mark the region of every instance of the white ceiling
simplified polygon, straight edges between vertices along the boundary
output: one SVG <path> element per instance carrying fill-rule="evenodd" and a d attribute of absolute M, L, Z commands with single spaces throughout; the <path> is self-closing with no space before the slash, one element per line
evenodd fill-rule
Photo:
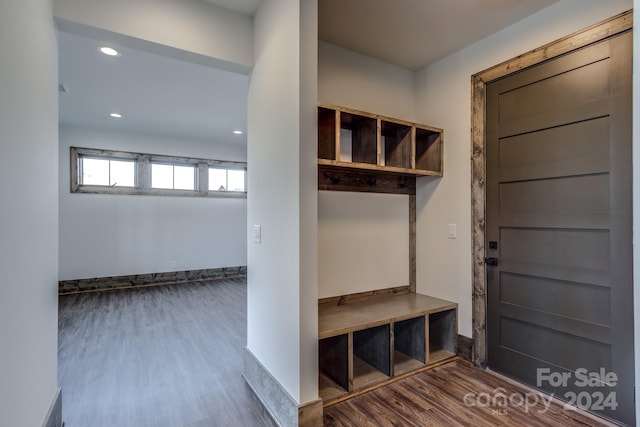
<path fill-rule="evenodd" d="M 319 0 L 319 39 L 411 70 L 417 70 L 506 27 L 558 1 L 553 0 L 335 0 Z"/>
<path fill-rule="evenodd" d="M 205 2 L 231 10 L 242 14 L 253 15 L 257 9 L 262 0 L 204 0 Z"/>
<path fill-rule="evenodd" d="M 61 124 L 102 129 L 106 129 L 224 143 L 246 143 L 246 135 L 237 136 L 232 133 L 235 129 L 246 130 L 248 76 L 237 74 L 124 47 L 118 47 L 121 57 L 107 57 L 99 52 L 100 41 L 60 31 L 58 35 L 59 67 L 59 82 L 68 87 L 70 93 L 59 93 L 59 119 Z M 123 115 L 123 119 L 113 119 L 108 116 L 112 112 L 118 112 Z"/>
<path fill-rule="evenodd" d="M 121 56 L 112 59 L 97 52 L 100 41 L 59 31 L 59 81 L 68 87 L 70 93 L 60 93 L 60 124 L 116 130 L 224 143 L 246 144 L 246 135 L 239 136 L 231 134 L 234 129 L 246 130 L 248 76 L 236 74 L 120 46 Z M 412 70 L 418 69 L 503 28 L 559 0 L 319 0 L 319 39 Z M 262 0 L 203 0 L 209 3 L 249 15 L 253 15 Z M 108 116 L 113 111 L 120 112 L 124 117 L 115 121 Z"/>

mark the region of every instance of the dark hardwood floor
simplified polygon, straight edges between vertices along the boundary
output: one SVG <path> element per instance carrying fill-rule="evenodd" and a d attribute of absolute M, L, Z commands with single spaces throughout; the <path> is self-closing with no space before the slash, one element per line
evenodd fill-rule
<path fill-rule="evenodd" d="M 463 426 L 486 427 L 503 426 L 507 427 L 542 426 L 600 426 L 612 425 L 587 416 L 583 412 L 563 409 L 562 405 L 552 403 L 548 406 L 531 391 L 492 373 L 473 368 L 465 362 L 455 361 L 420 373 L 324 409 L 324 425 L 334 427 L 350 427 L 354 426 L 371 427 Z"/>
<path fill-rule="evenodd" d="M 276 426 L 241 376 L 243 367 L 242 357 L 246 339 L 246 281 L 241 279 L 221 281 L 80 294 L 61 296 L 59 302 L 59 380 L 63 396 L 63 419 L 68 427 L 135 427 Z"/>

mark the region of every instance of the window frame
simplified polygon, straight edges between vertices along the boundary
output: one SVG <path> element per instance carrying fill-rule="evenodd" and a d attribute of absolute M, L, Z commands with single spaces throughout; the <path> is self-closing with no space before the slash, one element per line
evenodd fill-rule
<path fill-rule="evenodd" d="M 247 162 L 226 161 L 209 159 L 161 155 L 109 150 L 74 147 L 70 147 L 70 161 L 71 193 L 106 194 L 168 196 L 246 198 L 247 192 Z M 82 157 L 101 158 L 112 160 L 135 160 L 135 187 L 117 187 L 93 185 L 81 185 L 79 174 L 81 170 L 79 163 Z M 151 163 L 158 163 L 182 166 L 189 165 L 195 167 L 195 190 L 157 189 L 151 187 Z M 220 168 L 230 170 L 243 170 L 245 174 L 245 191 L 208 191 L 208 173 L 209 167 Z"/>

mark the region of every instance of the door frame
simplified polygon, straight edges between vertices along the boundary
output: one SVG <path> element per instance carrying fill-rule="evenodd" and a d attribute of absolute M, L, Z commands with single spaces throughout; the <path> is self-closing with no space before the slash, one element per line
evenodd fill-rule
<path fill-rule="evenodd" d="M 629 10 L 599 23 L 475 74 L 471 78 L 472 89 L 471 108 L 471 132 L 472 154 L 471 180 L 472 232 L 472 314 L 473 342 L 472 361 L 475 366 L 483 368 L 487 366 L 487 282 L 485 261 L 486 187 L 486 157 L 485 153 L 486 139 L 485 127 L 486 107 L 486 85 L 490 82 L 589 45 L 599 42 L 631 29 L 633 25 L 633 12 Z"/>

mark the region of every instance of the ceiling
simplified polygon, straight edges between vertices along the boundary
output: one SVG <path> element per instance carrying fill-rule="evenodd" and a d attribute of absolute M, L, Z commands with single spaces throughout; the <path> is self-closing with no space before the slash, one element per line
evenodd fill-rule
<path fill-rule="evenodd" d="M 68 88 L 69 93 L 60 93 L 60 124 L 114 130 L 222 143 L 246 144 L 246 135 L 233 135 L 233 129 L 246 130 L 248 76 L 241 75 L 121 46 L 119 57 L 107 57 L 98 52 L 100 42 L 90 38 L 58 31 L 59 81 Z M 419 69 L 507 26 L 557 1 L 552 0 L 319 0 L 319 39 L 412 70 Z M 262 0 L 202 0 L 243 14 L 253 15 Z M 112 112 L 122 113 L 123 119 L 113 119 L 108 116 Z"/>
<path fill-rule="evenodd" d="M 416 71 L 514 23 L 560 0 L 318 0 L 319 16 L 319 39 L 326 42 L 411 70 Z M 253 15 L 263 0 L 203 0 L 209 3 L 244 14 Z"/>
<path fill-rule="evenodd" d="M 223 143 L 246 143 L 246 134 L 238 136 L 232 130 L 246 130 L 248 76 L 225 71 L 125 47 L 116 47 L 122 54 L 118 57 L 108 57 L 99 52 L 100 41 L 60 31 L 58 35 L 59 67 L 59 82 L 68 88 L 68 93 L 59 92 L 59 122 L 64 125 L 113 130 Z M 124 115 L 120 120 L 108 117 L 111 111 Z"/>
<path fill-rule="evenodd" d="M 558 1 L 554 0 L 351 0 L 319 0 L 319 38 L 324 41 L 415 71 L 506 27 Z"/>
<path fill-rule="evenodd" d="M 262 0 L 204 0 L 205 2 L 228 9 L 242 14 L 253 15 L 257 9 Z"/>

